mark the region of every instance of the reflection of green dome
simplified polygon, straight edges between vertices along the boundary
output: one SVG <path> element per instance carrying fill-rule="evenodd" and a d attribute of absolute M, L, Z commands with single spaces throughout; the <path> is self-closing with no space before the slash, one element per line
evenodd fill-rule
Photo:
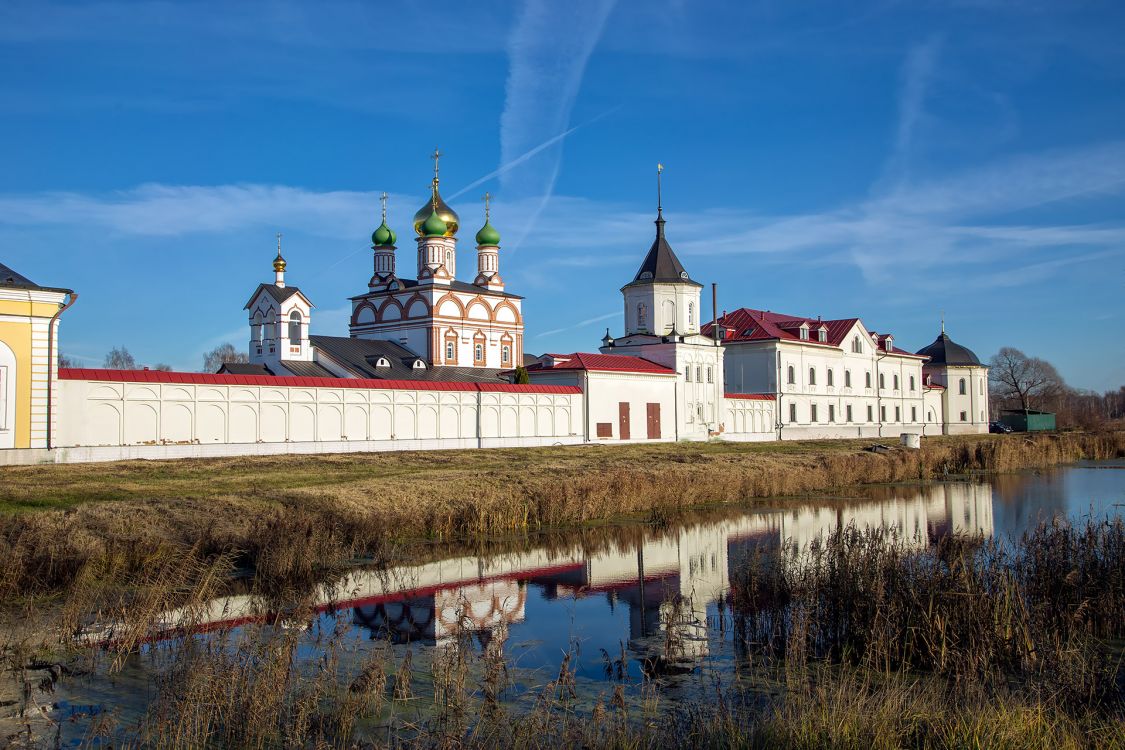
<path fill-rule="evenodd" d="M 445 221 L 438 215 L 437 211 L 431 209 L 431 213 L 422 224 L 420 228 L 422 236 L 429 237 L 437 237 L 446 235 L 448 227 Z"/>
<path fill-rule="evenodd" d="M 486 223 L 477 233 L 475 237 L 477 244 L 481 246 L 498 246 L 500 241 L 500 236 L 498 232 L 490 223 L 486 218 Z"/>
<path fill-rule="evenodd" d="M 396 239 L 395 232 L 387 226 L 384 221 L 375 231 L 372 235 L 372 242 L 374 246 L 381 247 L 394 246 Z"/>

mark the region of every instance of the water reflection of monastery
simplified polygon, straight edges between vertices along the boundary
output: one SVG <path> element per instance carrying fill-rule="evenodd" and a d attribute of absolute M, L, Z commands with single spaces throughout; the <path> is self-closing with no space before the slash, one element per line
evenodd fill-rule
<path fill-rule="evenodd" d="M 352 609 L 354 623 L 371 631 L 374 637 L 389 637 L 394 641 L 442 642 L 468 629 L 477 633 L 525 620 L 529 585 L 540 590 L 545 598 L 607 596 L 613 605 L 629 607 L 630 638 L 644 638 L 661 630 L 661 606 L 670 596 L 681 595 L 698 616 L 728 591 L 730 564 L 753 548 L 778 547 L 787 539 L 802 547 L 842 526 L 891 528 L 904 539 L 921 545 L 949 532 L 992 534 L 992 489 L 989 484 L 947 483 L 919 489 L 883 489 L 877 499 L 849 500 L 739 516 L 715 522 L 691 524 L 649 536 L 641 545 L 586 554 L 580 549 L 538 549 L 489 557 L 459 557 L 383 572 L 357 571 L 321 593 L 321 601 L 338 609 Z M 214 625 L 255 616 L 252 598 L 234 596 L 212 601 L 206 619 Z"/>
<path fill-rule="evenodd" d="M 679 595 L 686 606 L 677 619 L 698 654 L 706 649 L 706 639 L 690 638 L 693 629 L 702 631 L 707 606 L 719 600 L 729 590 L 730 566 L 751 549 L 776 548 L 788 540 L 802 547 L 846 525 L 889 528 L 911 543 L 924 545 L 947 533 L 993 533 L 992 490 L 990 484 L 946 483 L 923 488 L 876 488 L 877 497 L 748 514 L 714 522 L 691 524 L 653 534 L 638 546 L 585 554 L 580 548 L 538 549 L 489 557 L 459 557 L 382 572 L 356 571 L 320 593 L 323 609 L 351 610 L 353 623 L 370 631 L 372 638 L 388 638 L 394 642 L 448 643 L 468 631 L 484 641 L 494 629 L 525 621 L 529 586 L 548 598 L 605 596 L 613 607 L 628 606 L 630 643 L 660 634 L 668 620 L 668 600 Z M 245 621 L 260 614 L 250 596 L 234 596 L 211 601 L 205 620 L 212 625 Z M 168 625 L 173 627 L 180 617 L 169 612 Z"/>

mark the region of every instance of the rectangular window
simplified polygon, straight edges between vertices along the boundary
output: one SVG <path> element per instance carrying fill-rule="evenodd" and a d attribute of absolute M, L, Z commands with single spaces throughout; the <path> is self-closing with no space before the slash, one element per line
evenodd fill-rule
<path fill-rule="evenodd" d="M 845 409 L 846 415 L 846 420 L 848 423 L 852 422 L 852 405 L 847 405 Z"/>
<path fill-rule="evenodd" d="M 967 412 L 961 410 L 960 415 L 960 421 L 965 422 L 967 421 Z"/>
<path fill-rule="evenodd" d="M 916 406 L 912 406 L 911 409 L 911 422 L 917 422 Z"/>
<path fill-rule="evenodd" d="M 695 371 L 695 377 L 697 382 L 703 382 L 702 373 L 702 369 L 700 365 L 697 365 Z"/>
<path fill-rule="evenodd" d="M 895 408 L 895 422 L 900 422 L 901 420 L 901 409 L 898 405 Z"/>
<path fill-rule="evenodd" d="M 712 384 L 713 380 L 713 370 L 711 366 L 707 366 L 707 382 Z"/>
<path fill-rule="evenodd" d="M 828 420 L 831 424 L 835 422 L 835 409 L 834 405 L 829 405 L 828 410 Z"/>
<path fill-rule="evenodd" d="M 817 410 L 817 405 L 813 403 L 810 407 L 810 420 L 812 423 L 816 423 L 818 419 Z"/>
<path fill-rule="evenodd" d="M 886 407 L 884 406 L 880 406 L 880 421 L 885 422 L 886 420 Z"/>
<path fill-rule="evenodd" d="M 851 387 L 851 380 L 850 371 L 846 370 L 845 373 L 845 378 L 844 385 L 847 389 Z"/>
<path fill-rule="evenodd" d="M 797 423 L 797 409 L 796 404 L 789 404 L 789 423 Z"/>
<path fill-rule="evenodd" d="M 866 418 L 867 422 L 873 421 L 873 408 L 871 405 L 867 405 L 866 412 L 867 410 Z"/>
<path fill-rule="evenodd" d="M 915 376 L 911 375 L 909 380 L 910 386 L 910 391 L 915 393 L 916 387 L 916 383 Z"/>
<path fill-rule="evenodd" d="M 686 382 L 691 382 L 691 369 L 690 365 L 685 367 L 685 372 L 684 370 L 685 378 Z"/>

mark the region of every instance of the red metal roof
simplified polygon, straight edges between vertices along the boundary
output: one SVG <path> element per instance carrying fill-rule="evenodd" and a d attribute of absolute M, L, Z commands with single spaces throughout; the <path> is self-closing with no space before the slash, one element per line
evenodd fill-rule
<path fill-rule="evenodd" d="M 776 340 L 797 342 L 816 346 L 841 347 L 845 336 L 860 319 L 854 318 L 831 320 L 820 320 L 747 308 L 742 308 L 721 316 L 718 321 L 719 326 L 727 331 L 723 339 L 723 343 L 732 342 Z M 900 356 L 924 358 L 893 346 L 888 352 L 884 347 L 887 334 L 878 337 L 880 350 Z M 801 339 L 799 328 L 803 322 L 810 328 L 810 339 Z M 826 329 L 826 342 L 818 341 L 816 331 L 823 325 Z M 702 326 L 701 335 L 712 337 L 712 322 Z"/>
<path fill-rule="evenodd" d="M 733 393 L 725 393 L 723 397 L 730 399 L 757 400 L 767 400 L 771 401 L 776 399 L 775 394 L 755 394 Z"/>
<path fill-rule="evenodd" d="M 579 386 L 494 383 L 447 382 L 348 378 L 273 376 L 170 372 L 150 370 L 124 370 L 77 368 L 60 368 L 58 374 L 59 380 L 76 380 L 211 385 L 273 386 L 280 387 L 315 387 L 365 389 L 528 393 L 551 394 L 573 394 L 582 392 Z"/>
<path fill-rule="evenodd" d="M 554 360 L 554 364 L 536 363 L 526 368 L 529 373 L 548 371 L 569 370 L 604 371 L 672 375 L 677 374 L 674 370 L 647 359 L 635 356 L 577 352 L 569 354 L 557 354 L 545 355 Z"/>

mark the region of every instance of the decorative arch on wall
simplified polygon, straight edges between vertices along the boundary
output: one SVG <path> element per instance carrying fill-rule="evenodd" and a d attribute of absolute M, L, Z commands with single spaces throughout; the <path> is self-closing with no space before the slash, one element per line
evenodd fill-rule
<path fill-rule="evenodd" d="M 392 297 L 384 301 L 377 310 L 377 321 L 379 322 L 403 319 L 406 315 L 403 306 L 397 299 Z"/>
<path fill-rule="evenodd" d="M 442 317 L 455 317 L 459 319 L 465 319 L 466 311 L 465 305 L 452 292 L 448 292 L 436 302 L 434 308 Z M 447 302 L 451 302 L 457 309 L 456 314 L 450 314 L 444 311 L 443 308 Z"/>
<path fill-rule="evenodd" d="M 522 324 L 522 317 L 518 309 L 509 301 L 504 299 L 497 304 L 493 311 L 493 320 L 497 322 L 509 322 L 500 320 L 499 314 L 501 309 L 510 311 L 513 318 L 513 323 Z"/>
<path fill-rule="evenodd" d="M 374 323 L 378 318 L 378 314 L 374 306 L 369 302 L 366 301 L 357 306 L 353 313 L 351 320 L 352 325 Z"/>
<path fill-rule="evenodd" d="M 14 448 L 15 430 L 17 421 L 16 386 L 17 366 L 15 354 L 4 342 L 0 340 L 0 448 Z"/>
<path fill-rule="evenodd" d="M 471 320 L 494 321 L 494 311 L 478 293 L 466 306 L 466 317 Z"/>
<path fill-rule="evenodd" d="M 428 302 L 417 292 L 406 302 L 404 318 L 423 318 L 430 317 L 431 313 L 431 308 Z M 416 314 L 419 305 L 421 306 L 421 310 L 420 314 Z"/>

